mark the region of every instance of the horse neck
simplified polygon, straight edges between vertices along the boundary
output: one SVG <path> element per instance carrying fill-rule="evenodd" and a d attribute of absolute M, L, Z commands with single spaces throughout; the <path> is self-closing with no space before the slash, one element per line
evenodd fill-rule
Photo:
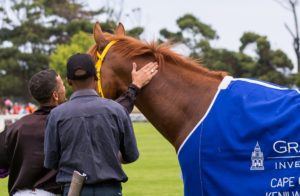
<path fill-rule="evenodd" d="M 139 109 L 156 128 L 175 148 L 177 150 L 194 127 L 204 115 L 208 108 L 217 90 L 219 84 L 222 78 L 211 72 L 202 71 L 204 70 L 199 67 L 191 66 L 182 67 L 181 65 L 175 65 L 167 63 L 164 67 L 159 67 L 160 71 L 152 80 L 141 92 L 137 97 L 136 101 L 136 105 Z"/>

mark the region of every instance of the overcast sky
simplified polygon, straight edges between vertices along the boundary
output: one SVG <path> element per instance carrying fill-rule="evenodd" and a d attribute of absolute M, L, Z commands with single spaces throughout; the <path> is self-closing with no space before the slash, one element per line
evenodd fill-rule
<path fill-rule="evenodd" d="M 139 24 L 145 28 L 145 32 L 142 38 L 149 41 L 158 38 L 159 30 L 165 27 L 173 31 L 178 30 L 176 23 L 176 19 L 187 13 L 191 13 L 205 23 L 210 25 L 216 31 L 220 38 L 212 45 L 216 47 L 225 48 L 237 51 L 240 44 L 239 39 L 245 31 L 250 31 L 255 32 L 261 35 L 266 35 L 271 43 L 272 49 L 281 49 L 295 62 L 296 58 L 292 46 L 292 38 L 284 26 L 285 22 L 294 30 L 293 16 L 291 12 L 285 9 L 274 0 L 124 0 L 124 10 L 122 14 L 121 21 L 126 27 L 131 27 Z M 108 2 L 119 10 L 121 6 L 120 3 L 115 4 L 118 0 L 101 1 L 99 0 L 89 0 L 89 6 L 96 7 L 105 6 Z M 300 4 L 297 7 L 298 16 L 300 13 Z M 136 11 L 136 8 L 140 8 L 140 11 Z"/>

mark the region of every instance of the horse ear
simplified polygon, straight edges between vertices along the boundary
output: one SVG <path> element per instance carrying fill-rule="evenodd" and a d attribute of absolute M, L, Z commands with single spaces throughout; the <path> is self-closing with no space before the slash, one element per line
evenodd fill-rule
<path fill-rule="evenodd" d="M 117 27 L 116 26 L 115 35 L 120 36 L 124 36 L 125 34 L 125 29 L 122 23 L 119 23 Z"/>
<path fill-rule="evenodd" d="M 104 33 L 103 33 L 100 25 L 99 22 L 95 22 L 97 23 L 94 25 L 93 33 L 94 35 L 94 39 L 99 48 L 104 48 L 108 43 L 108 42 L 105 38 Z"/>

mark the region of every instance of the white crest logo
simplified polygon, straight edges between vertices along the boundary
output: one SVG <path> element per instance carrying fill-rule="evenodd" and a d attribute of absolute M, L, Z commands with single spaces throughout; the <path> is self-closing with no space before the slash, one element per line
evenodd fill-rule
<path fill-rule="evenodd" d="M 262 152 L 258 142 L 258 140 L 255 147 L 254 146 L 254 151 L 252 152 L 251 157 L 252 164 L 250 168 L 250 170 L 264 170 L 264 159 L 263 152 Z"/>

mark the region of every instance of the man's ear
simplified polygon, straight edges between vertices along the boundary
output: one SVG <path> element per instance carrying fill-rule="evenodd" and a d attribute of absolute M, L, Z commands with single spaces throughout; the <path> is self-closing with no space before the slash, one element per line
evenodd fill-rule
<path fill-rule="evenodd" d="M 52 98 L 56 101 L 60 100 L 59 99 L 59 96 L 57 91 L 55 89 L 52 94 Z"/>
<path fill-rule="evenodd" d="M 72 81 L 68 79 L 67 78 L 67 82 L 69 86 L 72 86 Z"/>

